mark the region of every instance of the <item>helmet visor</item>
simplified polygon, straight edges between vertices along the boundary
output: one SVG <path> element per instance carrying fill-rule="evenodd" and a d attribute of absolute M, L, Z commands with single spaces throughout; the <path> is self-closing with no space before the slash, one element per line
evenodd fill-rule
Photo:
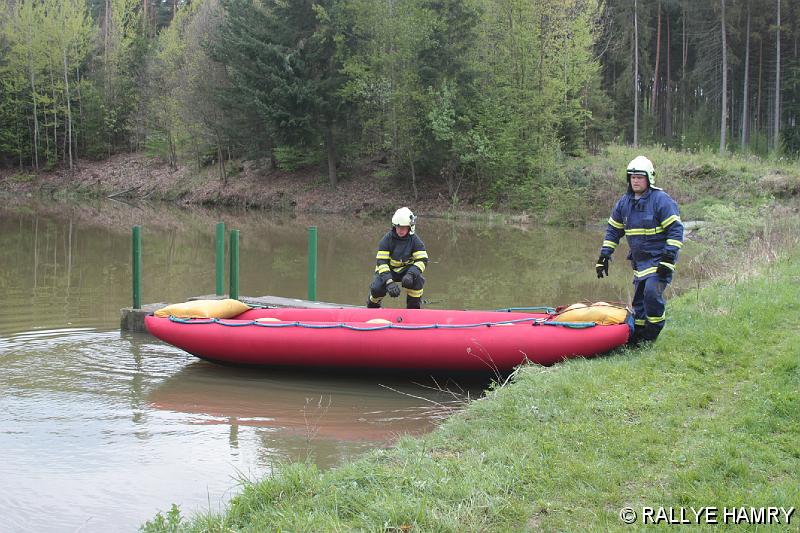
<path fill-rule="evenodd" d="M 639 177 L 647 179 L 649 177 L 647 173 L 642 171 L 628 171 L 627 173 L 629 177 Z"/>

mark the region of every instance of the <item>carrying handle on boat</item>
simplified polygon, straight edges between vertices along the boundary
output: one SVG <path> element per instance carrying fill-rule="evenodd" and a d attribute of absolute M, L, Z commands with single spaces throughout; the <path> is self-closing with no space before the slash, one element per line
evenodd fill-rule
<path fill-rule="evenodd" d="M 515 307 L 496 309 L 495 312 L 517 312 L 524 311 L 543 312 L 549 314 L 553 314 L 557 311 L 555 308 L 544 306 L 535 306 L 531 307 Z"/>

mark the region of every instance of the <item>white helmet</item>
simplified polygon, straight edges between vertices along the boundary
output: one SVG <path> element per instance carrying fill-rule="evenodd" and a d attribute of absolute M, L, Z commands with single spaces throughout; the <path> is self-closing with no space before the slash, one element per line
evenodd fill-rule
<path fill-rule="evenodd" d="M 414 235 L 415 227 L 416 217 L 408 207 L 402 207 L 396 211 L 392 217 L 392 223 L 393 227 L 402 226 L 408 226 L 410 229 L 409 233 Z"/>
<path fill-rule="evenodd" d="M 633 174 L 644 174 L 647 176 L 649 185 L 651 188 L 655 188 L 655 171 L 652 163 L 646 156 L 637 156 L 628 164 L 627 171 L 627 180 L 630 187 L 630 176 Z"/>

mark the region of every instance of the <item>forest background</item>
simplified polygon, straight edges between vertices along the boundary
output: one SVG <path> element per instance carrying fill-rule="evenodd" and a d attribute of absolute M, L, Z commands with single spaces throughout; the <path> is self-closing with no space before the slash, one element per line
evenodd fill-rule
<path fill-rule="evenodd" d="M 28 170 L 73 169 L 82 161 L 106 159 L 120 153 L 143 152 L 163 158 L 172 169 L 182 165 L 212 170 L 226 188 L 248 160 L 267 169 L 311 169 L 334 186 L 362 168 L 406 188 L 415 199 L 426 184 L 438 184 L 454 205 L 466 195 L 490 207 L 527 208 L 549 190 L 584 186 L 585 172 L 564 172 L 564 159 L 599 152 L 606 144 L 659 145 L 659 149 L 742 154 L 779 159 L 800 154 L 800 2 L 785 0 L 315 0 L 5 0 L 0 8 L 0 167 Z"/>

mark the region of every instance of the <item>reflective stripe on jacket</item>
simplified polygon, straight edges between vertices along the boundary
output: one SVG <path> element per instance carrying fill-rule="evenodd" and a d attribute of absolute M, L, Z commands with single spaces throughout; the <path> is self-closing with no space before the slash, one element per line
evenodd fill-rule
<path fill-rule="evenodd" d="M 618 200 L 609 219 L 605 237 L 601 250 L 601 255 L 611 255 L 618 245 L 622 236 L 627 236 L 630 252 L 627 259 L 631 260 L 635 279 L 643 279 L 655 274 L 661 257 L 666 252 L 671 252 L 677 261 L 678 253 L 683 244 L 683 227 L 676 202 L 663 190 L 650 187 L 638 200 L 632 192 L 628 192 Z M 674 271 L 675 263 L 663 263 Z"/>
<path fill-rule="evenodd" d="M 379 243 L 376 258 L 376 265 L 375 272 L 380 275 L 391 271 L 399 273 L 403 272 L 411 267 L 415 267 L 420 273 L 425 271 L 428 260 L 428 256 L 423 241 L 415 234 L 409 234 L 401 238 L 392 229 L 384 235 Z"/>

